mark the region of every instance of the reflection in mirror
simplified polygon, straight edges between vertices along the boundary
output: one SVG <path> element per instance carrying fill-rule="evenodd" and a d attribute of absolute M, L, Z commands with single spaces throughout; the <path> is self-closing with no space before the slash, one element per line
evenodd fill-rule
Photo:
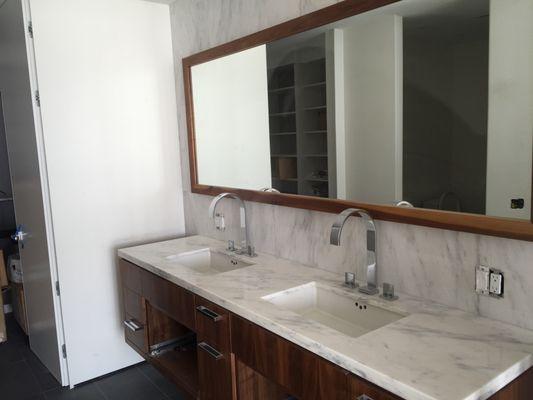
<path fill-rule="evenodd" d="M 416 207 L 529 219 L 531 214 L 533 106 L 533 0 L 404 0 L 370 12 L 192 67 L 192 84 L 199 184 L 258 190 L 267 187 L 286 193 L 391 205 L 406 201 Z"/>

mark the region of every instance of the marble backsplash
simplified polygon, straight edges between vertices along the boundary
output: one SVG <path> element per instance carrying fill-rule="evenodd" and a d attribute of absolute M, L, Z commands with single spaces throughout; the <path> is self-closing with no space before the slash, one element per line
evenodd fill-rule
<path fill-rule="evenodd" d="M 533 330 L 533 302 L 530 297 L 533 292 L 533 243 L 382 221 L 378 221 L 378 266 L 379 282 L 391 282 L 400 291 Z M 177 0 L 171 7 L 171 13 L 176 71 L 179 114 L 180 148 L 187 234 L 203 234 L 220 239 L 237 238 L 239 233 L 234 227 L 237 222 L 237 206 L 227 199 L 222 203 L 221 210 L 225 215 L 228 228 L 223 234 L 214 229 L 213 222 L 208 219 L 207 212 L 211 197 L 190 193 L 190 185 L 181 59 L 186 56 L 276 24 L 334 3 L 328 0 Z M 257 250 L 337 273 L 340 281 L 344 271 L 355 271 L 360 278 L 364 278 L 365 264 L 365 242 L 364 227 L 359 218 L 352 218 L 343 231 L 342 246 L 338 247 L 329 245 L 329 231 L 334 218 L 332 214 L 247 202 L 252 239 Z M 474 269 L 479 263 L 503 270 L 505 278 L 505 296 L 502 300 L 478 296 L 474 291 Z"/>

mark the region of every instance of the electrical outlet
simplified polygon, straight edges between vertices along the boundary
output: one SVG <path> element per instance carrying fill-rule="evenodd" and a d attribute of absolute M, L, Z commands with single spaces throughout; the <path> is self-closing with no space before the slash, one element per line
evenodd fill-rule
<path fill-rule="evenodd" d="M 489 294 L 492 296 L 499 297 L 503 297 L 503 275 L 500 271 L 494 270 L 495 271 L 491 271 L 490 277 L 489 290 Z"/>
<path fill-rule="evenodd" d="M 504 291 L 504 277 L 501 271 L 484 266 L 481 265 L 476 267 L 475 291 L 479 294 L 491 296 L 497 298 L 502 298 Z"/>

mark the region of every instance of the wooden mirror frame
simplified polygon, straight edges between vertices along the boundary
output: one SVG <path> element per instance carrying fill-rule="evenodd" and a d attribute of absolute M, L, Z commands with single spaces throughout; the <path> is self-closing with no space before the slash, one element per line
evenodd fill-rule
<path fill-rule="evenodd" d="M 182 59 L 183 69 L 188 137 L 191 189 L 193 193 L 215 196 L 224 192 L 234 192 L 246 200 L 275 205 L 333 213 L 338 213 L 350 207 L 367 209 L 375 219 L 407 224 L 411 224 L 522 240 L 533 241 L 533 208 L 530 221 L 474 214 L 415 208 L 404 208 L 384 205 L 359 203 L 352 201 L 322 198 L 302 195 L 284 194 L 199 184 L 198 177 L 191 71 L 193 66 L 257 46 L 281 39 L 328 24 L 399 1 L 400 0 L 346 0 L 330 6 L 241 38 Z"/>

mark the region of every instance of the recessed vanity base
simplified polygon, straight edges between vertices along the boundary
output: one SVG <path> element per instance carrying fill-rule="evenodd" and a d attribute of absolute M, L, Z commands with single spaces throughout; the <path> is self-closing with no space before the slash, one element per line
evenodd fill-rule
<path fill-rule="evenodd" d="M 397 400 L 402 398 L 361 378 L 339 366 L 236 314 L 126 260 L 120 259 L 119 263 L 124 310 L 125 341 L 176 385 L 187 399 L 216 400 L 284 400 L 289 399 L 312 400 L 351 400 L 356 399 Z M 489 398 L 493 400 L 528 400 L 533 394 L 533 368 Z"/>

